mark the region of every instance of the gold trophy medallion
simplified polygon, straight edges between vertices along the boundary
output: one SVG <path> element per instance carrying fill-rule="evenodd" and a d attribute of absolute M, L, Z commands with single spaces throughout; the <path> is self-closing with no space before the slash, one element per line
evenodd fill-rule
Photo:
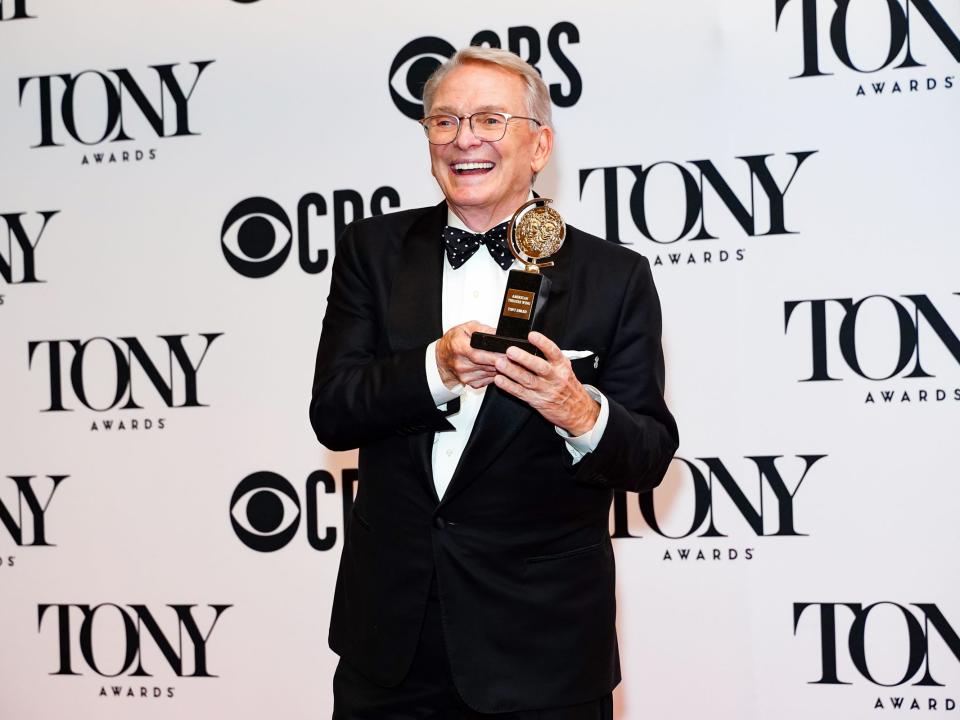
<path fill-rule="evenodd" d="M 553 262 L 537 262 L 542 258 L 550 257 L 558 252 L 564 242 L 566 234 L 566 226 L 561 215 L 553 208 L 548 205 L 553 200 L 544 198 L 529 201 L 520 207 L 513 216 L 508 226 L 508 243 L 513 256 L 524 264 L 527 272 L 539 272 L 539 267 L 551 267 Z"/>

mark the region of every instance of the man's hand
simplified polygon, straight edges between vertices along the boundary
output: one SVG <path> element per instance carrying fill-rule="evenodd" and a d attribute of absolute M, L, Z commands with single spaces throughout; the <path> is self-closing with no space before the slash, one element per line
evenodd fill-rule
<path fill-rule="evenodd" d="M 589 431 L 596 423 L 600 409 L 599 404 L 591 398 L 573 372 L 571 364 L 554 342 L 539 332 L 531 332 L 528 336 L 529 341 L 543 352 L 546 359 L 540 358 L 516 347 L 510 347 L 505 356 L 499 356 L 495 363 L 497 374 L 495 378 L 496 386 L 526 402 L 543 416 L 549 422 L 574 436 L 579 436 Z"/>
<path fill-rule="evenodd" d="M 475 321 L 472 321 L 453 327 L 444 334 L 437 343 L 435 352 L 437 365 L 441 379 L 446 387 L 451 390 L 458 384 L 468 385 L 474 388 L 480 388 L 492 383 L 497 373 L 495 364 L 499 358 L 503 358 L 503 354 L 474 349 L 470 345 L 470 338 L 473 332 L 496 333 L 495 329 Z"/>

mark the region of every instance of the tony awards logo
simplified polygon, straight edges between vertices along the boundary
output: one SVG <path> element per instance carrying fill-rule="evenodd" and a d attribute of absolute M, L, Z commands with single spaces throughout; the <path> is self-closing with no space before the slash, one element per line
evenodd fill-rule
<path fill-rule="evenodd" d="M 550 279 L 541 273 L 539 269 L 554 266 L 547 259 L 559 251 L 565 239 L 566 227 L 561 215 L 549 205 L 551 199 L 537 198 L 522 205 L 513 216 L 507 228 L 508 245 L 514 257 L 524 265 L 524 269 L 510 271 L 496 334 L 472 333 L 471 346 L 478 349 L 503 353 L 511 346 L 516 346 L 532 354 L 543 357 L 542 353 L 526 339 L 536 318 L 546 303 L 550 288 Z"/>

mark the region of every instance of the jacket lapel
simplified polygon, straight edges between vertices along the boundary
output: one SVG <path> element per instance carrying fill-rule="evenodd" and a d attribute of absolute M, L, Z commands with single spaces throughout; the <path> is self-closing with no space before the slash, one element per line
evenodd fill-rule
<path fill-rule="evenodd" d="M 411 226 L 402 242 L 388 307 L 388 334 L 391 346 L 395 351 L 427 344 L 442 335 L 441 294 L 443 249 L 441 239 L 446 217 L 446 203 L 442 202 L 427 212 Z"/>
<path fill-rule="evenodd" d="M 442 234 L 446 219 L 447 208 L 445 200 L 427 212 L 413 224 L 403 239 L 389 302 L 387 320 L 387 332 L 392 349 L 400 350 L 426 345 L 443 335 L 441 318 L 443 259 Z M 432 471 L 432 449 L 433 433 L 425 431 L 410 435 L 410 448 L 415 461 L 423 470 L 421 476 L 427 480 L 426 491 L 438 502 Z"/>
<path fill-rule="evenodd" d="M 533 411 L 529 405 L 491 385 L 487 389 L 472 432 L 449 485 L 440 503 L 444 505 L 474 481 L 507 447 L 510 442 L 515 439 Z M 565 323 L 569 305 L 571 262 L 573 252 L 568 239 L 555 257 L 555 265 L 542 271 L 551 281 L 550 293 L 543 311 L 536 321 L 533 329 L 541 332 L 562 347 Z"/>
<path fill-rule="evenodd" d="M 554 258 L 554 266 L 542 270 L 543 274 L 551 279 L 551 287 L 544 311 L 534 324 L 533 329 L 542 333 L 552 340 L 563 349 L 563 343 L 565 338 L 566 320 L 569 309 L 570 286 L 571 280 L 574 250 L 572 239 L 576 231 L 568 230 L 568 236 L 566 241 Z"/>

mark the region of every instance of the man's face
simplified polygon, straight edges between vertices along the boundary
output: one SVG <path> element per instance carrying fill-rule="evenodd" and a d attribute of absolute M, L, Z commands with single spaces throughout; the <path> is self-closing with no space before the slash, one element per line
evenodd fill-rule
<path fill-rule="evenodd" d="M 547 164 L 552 148 L 552 131 L 524 120 L 511 120 L 504 137 L 496 142 L 484 142 L 474 137 L 467 122 L 463 120 L 457 140 L 447 145 L 430 145 L 432 171 L 450 205 L 462 215 L 489 215 L 493 221 L 512 214 L 527 198 L 533 173 L 539 172 Z M 483 63 L 470 63 L 450 71 L 437 89 L 429 114 L 446 113 L 462 117 L 480 111 L 493 111 L 527 116 L 524 81 L 517 75 L 494 65 Z M 481 169 L 468 169 L 459 166 L 465 163 L 485 163 Z"/>

